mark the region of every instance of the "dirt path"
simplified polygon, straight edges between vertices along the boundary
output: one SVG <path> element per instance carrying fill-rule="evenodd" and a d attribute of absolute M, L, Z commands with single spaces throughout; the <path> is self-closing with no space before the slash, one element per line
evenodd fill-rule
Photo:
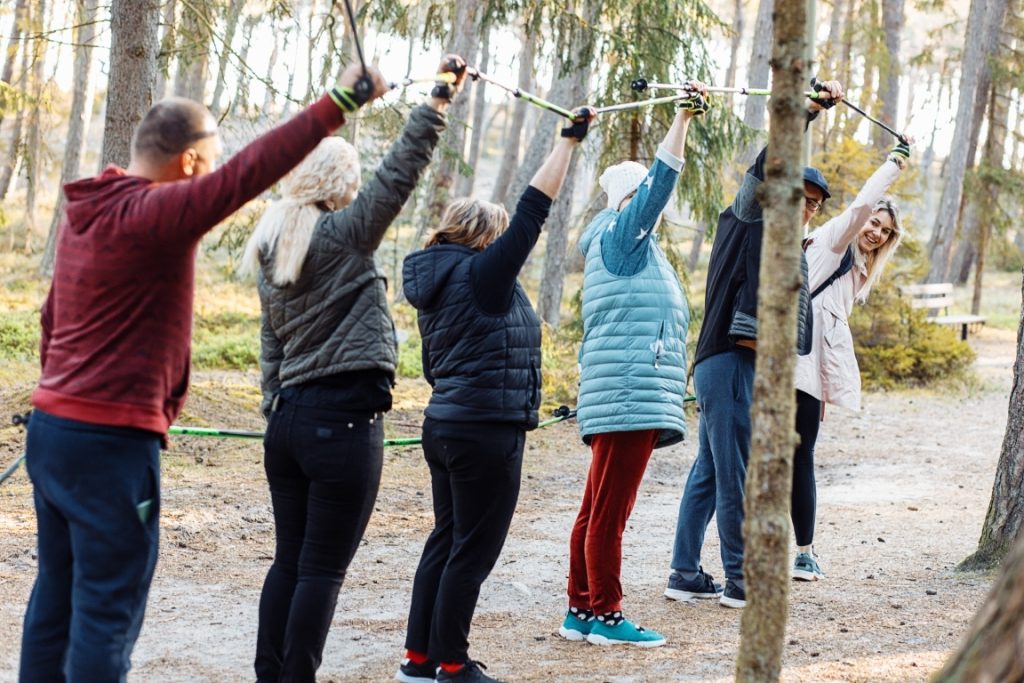
<path fill-rule="evenodd" d="M 784 677 L 785 681 L 924 681 L 956 644 L 990 584 L 988 577 L 953 573 L 953 566 L 974 549 L 987 503 L 1004 428 L 1014 348 L 1013 334 L 989 329 L 975 340 L 983 386 L 971 392 L 905 392 L 869 395 L 861 414 L 832 414 L 823 427 L 818 453 L 819 517 L 816 545 L 829 578 L 818 584 L 793 584 Z M 625 537 L 623 582 L 627 615 L 666 634 L 669 644 L 656 650 L 610 650 L 562 641 L 555 633 L 563 614 L 568 535 L 578 504 L 589 456 L 570 423 L 543 430 L 529 438 L 521 500 L 507 546 L 482 593 L 472 636 L 472 655 L 486 662 L 493 674 L 510 681 L 622 683 L 731 680 L 738 639 L 739 613 L 713 604 L 683 605 L 663 599 L 679 496 L 695 450 L 695 441 L 655 452 Z M 131 680 L 159 683 L 189 681 L 231 682 L 251 680 L 258 592 L 272 553 L 273 527 L 258 446 L 180 439 L 165 458 L 161 556 Z M 389 681 L 400 658 L 411 579 L 431 520 L 426 468 L 417 449 L 388 450 L 378 507 L 345 584 L 321 670 L 321 681 Z M 34 574 L 34 523 L 28 479 L 21 472 L 0 489 L 0 681 L 15 680 L 21 618 Z M 252 395 L 254 376 L 200 376 L 190 414 L 241 427 L 260 427 L 250 411 L 222 398 Z M 703 562 L 712 575 L 722 576 L 714 525 L 710 527 Z M 389 424 L 392 434 L 414 434 L 418 413 L 398 410 Z M 0 455 L 5 463 L 20 449 L 21 437 L 9 429 L 0 432 Z M 19 385 L 0 394 L 0 411 L 13 412 L 27 387 Z M 422 387 L 406 385 L 405 393 L 422 395 Z"/>

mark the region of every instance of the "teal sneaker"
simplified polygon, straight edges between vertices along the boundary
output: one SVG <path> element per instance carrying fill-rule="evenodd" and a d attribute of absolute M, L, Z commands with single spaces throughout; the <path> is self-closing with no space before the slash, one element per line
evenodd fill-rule
<path fill-rule="evenodd" d="M 816 581 L 826 577 L 815 557 L 812 553 L 800 552 L 796 557 L 792 571 L 792 578 L 796 580 L 807 581 Z"/>
<path fill-rule="evenodd" d="M 629 644 L 641 647 L 657 647 L 665 644 L 666 640 L 661 634 L 637 626 L 628 620 L 624 619 L 615 626 L 611 626 L 599 621 L 595 621 L 587 638 L 588 642 L 595 645 L 610 645 Z"/>
<path fill-rule="evenodd" d="M 588 610 L 580 610 L 576 608 L 571 608 L 567 612 L 562 625 L 559 629 L 559 634 L 564 638 L 571 641 L 584 641 L 591 632 L 595 622 L 595 618 L 592 611 Z"/>

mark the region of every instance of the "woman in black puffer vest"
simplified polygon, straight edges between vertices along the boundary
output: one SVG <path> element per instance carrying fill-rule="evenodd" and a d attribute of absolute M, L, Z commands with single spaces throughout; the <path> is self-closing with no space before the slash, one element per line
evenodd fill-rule
<path fill-rule="evenodd" d="M 481 585 L 494 566 L 505 540 L 518 497 L 525 433 L 537 426 L 540 397 L 540 321 L 516 277 L 534 245 L 565 175 L 574 149 L 585 136 L 593 111 L 577 110 L 581 120 L 563 130 L 562 137 L 523 193 L 511 222 L 502 206 L 466 198 L 450 203 L 438 227 L 426 236 L 425 248 L 406 257 L 403 269 L 404 291 L 409 302 L 416 307 L 423 346 L 424 374 L 433 388 L 423 428 L 423 450 L 431 473 L 435 527 L 427 540 L 415 579 L 406 640 L 407 653 L 396 678 L 407 683 L 495 681 L 468 658 L 468 632 Z"/>

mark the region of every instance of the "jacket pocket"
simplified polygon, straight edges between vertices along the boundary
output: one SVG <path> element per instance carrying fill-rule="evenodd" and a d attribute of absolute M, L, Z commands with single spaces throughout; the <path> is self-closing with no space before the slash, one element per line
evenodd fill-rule
<path fill-rule="evenodd" d="M 651 346 L 654 356 L 653 365 L 655 369 L 659 369 L 661 360 L 665 353 L 666 348 L 665 344 L 666 322 L 662 321 L 660 324 L 657 336 Z"/>

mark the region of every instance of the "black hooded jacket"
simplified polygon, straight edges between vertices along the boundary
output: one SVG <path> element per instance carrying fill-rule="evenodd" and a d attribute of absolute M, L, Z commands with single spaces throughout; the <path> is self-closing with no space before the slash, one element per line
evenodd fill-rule
<path fill-rule="evenodd" d="M 418 309 L 418 324 L 422 339 L 423 374 L 434 389 L 425 414 L 435 420 L 466 422 L 507 422 L 532 430 L 537 425 L 541 386 L 540 321 L 516 277 L 537 239 L 550 208 L 551 198 L 529 186 L 521 199 L 507 231 L 481 252 L 456 244 L 435 245 L 409 255 L 403 263 L 403 287 L 407 300 Z"/>

